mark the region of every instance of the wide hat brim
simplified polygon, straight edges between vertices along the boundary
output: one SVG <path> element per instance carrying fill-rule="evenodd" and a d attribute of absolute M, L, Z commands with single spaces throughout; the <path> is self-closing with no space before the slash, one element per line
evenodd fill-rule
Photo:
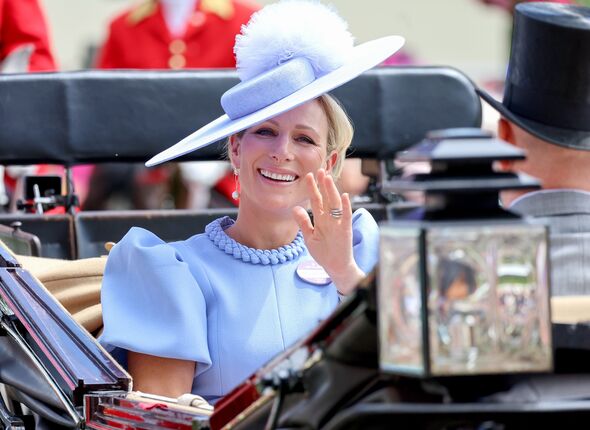
<path fill-rule="evenodd" d="M 531 134 L 545 141 L 567 148 L 585 150 L 590 150 L 590 131 L 583 131 L 563 128 L 551 126 L 528 119 L 511 111 L 502 103 L 483 90 L 478 88 L 476 91 L 489 105 L 510 121 Z"/>
<path fill-rule="evenodd" d="M 387 59 L 402 47 L 405 41 L 402 36 L 389 36 L 361 44 L 353 48 L 350 56 L 345 64 L 287 96 L 255 112 L 233 120 L 225 114 L 191 134 L 176 144 L 158 154 L 144 164 L 149 167 L 168 161 L 204 147 L 283 113 L 320 96 L 342 85 Z"/>

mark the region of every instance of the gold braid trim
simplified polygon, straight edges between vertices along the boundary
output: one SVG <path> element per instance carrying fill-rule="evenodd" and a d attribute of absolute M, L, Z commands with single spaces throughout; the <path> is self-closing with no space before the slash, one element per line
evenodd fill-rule
<path fill-rule="evenodd" d="M 145 0 L 139 4 L 132 9 L 129 13 L 127 17 L 127 22 L 131 25 L 135 25 L 137 24 L 146 18 L 152 15 L 156 12 L 157 8 L 157 0 Z"/>
<path fill-rule="evenodd" d="M 234 8 L 232 0 L 199 0 L 200 4 L 201 2 L 200 9 L 201 11 L 211 13 L 216 15 L 225 20 L 232 18 L 234 14 Z"/>

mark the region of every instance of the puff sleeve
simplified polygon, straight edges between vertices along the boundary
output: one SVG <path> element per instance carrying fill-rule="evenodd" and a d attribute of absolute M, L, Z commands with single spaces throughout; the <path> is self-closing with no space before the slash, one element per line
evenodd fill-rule
<path fill-rule="evenodd" d="M 379 243 L 379 228 L 376 222 L 369 212 L 362 208 L 355 211 L 352 218 L 353 238 L 353 253 L 355 261 L 362 271 L 368 274 L 374 268 L 378 261 Z"/>
<path fill-rule="evenodd" d="M 197 361 L 197 376 L 208 369 L 211 365 L 207 334 L 207 315 L 206 300 L 200 287 L 177 250 L 147 230 L 134 227 L 126 235 L 111 251 L 106 265 L 101 294 L 104 325 L 104 333 L 98 341 L 126 367 L 126 350 L 162 357 Z"/>

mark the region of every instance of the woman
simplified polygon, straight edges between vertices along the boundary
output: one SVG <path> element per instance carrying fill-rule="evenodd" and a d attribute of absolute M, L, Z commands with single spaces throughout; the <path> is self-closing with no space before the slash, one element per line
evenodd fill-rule
<path fill-rule="evenodd" d="M 384 60 L 403 44 L 401 38 L 389 39 L 369 48 L 354 48 L 345 24 L 335 13 L 316 2 L 290 1 L 268 6 L 255 16 L 235 45 L 242 82 L 222 96 L 222 104 L 227 114 L 150 160 L 151 165 L 177 157 L 229 135 L 229 158 L 240 180 L 240 203 L 237 221 L 224 217 L 208 225 L 205 232 L 181 242 L 166 244 L 146 230 L 133 228 L 111 252 L 105 273 L 102 297 L 105 330 L 101 342 L 125 364 L 133 376 L 135 389 L 176 397 L 190 390 L 214 403 L 263 364 L 304 335 L 336 307 L 340 294 L 348 294 L 376 261 L 378 232 L 375 222 L 365 210 L 352 214 L 348 195 L 340 195 L 333 183 L 352 138 L 352 128 L 341 106 L 324 93 Z M 270 68 L 258 67 L 270 54 L 258 55 L 278 40 L 286 52 L 277 54 L 286 61 L 269 60 Z M 333 36 L 330 40 L 318 44 L 318 29 Z M 313 214 L 313 224 L 306 210 L 310 204 Z"/>

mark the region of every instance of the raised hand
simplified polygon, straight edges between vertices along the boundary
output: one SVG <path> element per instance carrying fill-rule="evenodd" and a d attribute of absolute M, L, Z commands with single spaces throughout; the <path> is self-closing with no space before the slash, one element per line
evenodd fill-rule
<path fill-rule="evenodd" d="M 306 209 L 297 206 L 293 210 L 294 217 L 302 231 L 307 248 L 316 262 L 322 266 L 342 294 L 349 294 L 365 275 L 354 260 L 352 245 L 352 213 L 350 199 L 347 193 L 340 195 L 332 177 L 321 168 L 317 173 L 315 179 L 312 173 L 308 173 L 304 179 L 308 187 L 314 222 L 313 225 Z"/>

